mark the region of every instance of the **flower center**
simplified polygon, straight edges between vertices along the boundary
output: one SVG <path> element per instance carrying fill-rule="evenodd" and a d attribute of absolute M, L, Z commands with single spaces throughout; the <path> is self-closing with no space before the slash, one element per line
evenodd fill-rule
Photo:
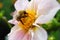
<path fill-rule="evenodd" d="M 17 17 L 18 22 L 19 21 L 18 25 L 23 29 L 27 30 L 34 27 L 31 25 L 33 24 L 36 18 L 36 14 L 34 10 L 25 10 L 27 11 L 21 11 L 19 12 L 20 14 L 21 15 Z"/>

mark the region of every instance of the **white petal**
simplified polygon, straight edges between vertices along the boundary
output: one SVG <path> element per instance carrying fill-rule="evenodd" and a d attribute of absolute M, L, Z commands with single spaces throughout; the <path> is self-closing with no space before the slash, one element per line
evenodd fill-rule
<path fill-rule="evenodd" d="M 27 1 L 29 0 L 18 0 L 14 3 L 16 4 L 14 5 L 17 11 L 24 10 L 26 9 L 29 2 Z"/>
<path fill-rule="evenodd" d="M 11 13 L 11 16 L 13 16 L 17 14 L 17 13 L 16 9 L 15 11 Z"/>
<path fill-rule="evenodd" d="M 46 31 L 41 27 L 37 29 L 34 33 L 33 40 L 47 40 L 47 38 L 48 36 Z"/>
<path fill-rule="evenodd" d="M 12 24 L 17 24 L 19 22 L 17 20 L 14 19 L 7 21 Z"/>
<path fill-rule="evenodd" d="M 40 23 L 38 24 L 43 24 L 48 22 L 52 20 L 56 14 L 57 12 L 60 8 L 60 6 L 56 8 L 55 8 L 48 13 L 49 14 L 39 16 L 35 22 L 35 24 Z"/>
<path fill-rule="evenodd" d="M 39 3 L 37 13 L 38 16 L 42 14 L 48 14 L 49 11 L 58 6 L 59 6 L 59 3 L 55 0 L 47 0 L 49 1 L 45 0 L 43 0 Z"/>
<path fill-rule="evenodd" d="M 40 2 L 40 0 L 31 0 L 28 6 L 28 8 L 32 9 L 37 10 L 38 5 Z"/>

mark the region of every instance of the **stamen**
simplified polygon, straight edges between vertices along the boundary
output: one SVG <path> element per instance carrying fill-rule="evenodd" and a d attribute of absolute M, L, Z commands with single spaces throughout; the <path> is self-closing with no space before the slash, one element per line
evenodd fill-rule
<path fill-rule="evenodd" d="M 24 11 L 20 11 L 19 13 L 19 17 L 18 15 L 17 19 L 19 22 L 18 24 L 22 29 L 29 30 L 31 27 L 33 30 L 34 26 L 32 26 L 36 18 L 36 14 L 34 10 L 28 10 Z"/>

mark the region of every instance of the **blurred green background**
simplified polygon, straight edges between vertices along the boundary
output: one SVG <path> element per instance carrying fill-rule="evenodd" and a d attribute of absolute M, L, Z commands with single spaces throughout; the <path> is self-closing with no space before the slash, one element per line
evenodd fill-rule
<path fill-rule="evenodd" d="M 13 18 L 12 17 L 10 14 L 15 11 L 14 4 L 16 0 L 0 0 L 0 40 L 5 40 L 5 36 L 9 33 L 13 25 L 14 24 L 10 24 L 9 25 L 8 20 Z M 58 10 L 58 11 L 54 18 L 50 23 L 46 24 L 39 25 L 41 26 L 45 29 L 47 30 L 49 37 L 48 35 L 48 40 L 60 40 L 60 10 Z M 60 3 L 60 0 L 57 1 Z"/>

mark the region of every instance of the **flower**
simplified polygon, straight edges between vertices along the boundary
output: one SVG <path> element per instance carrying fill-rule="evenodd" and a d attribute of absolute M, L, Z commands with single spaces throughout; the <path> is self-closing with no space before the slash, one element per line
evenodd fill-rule
<path fill-rule="evenodd" d="M 13 23 L 11 24 L 15 24 L 15 25 L 11 30 L 11 31 L 8 35 L 8 40 L 47 40 L 48 36 L 47 32 L 44 30 L 46 29 L 44 29 L 40 26 L 37 24 L 44 24 L 52 20 L 56 14 L 56 13 L 60 8 L 60 4 L 55 0 L 31 0 L 30 2 L 27 0 L 18 0 L 16 1 L 14 7 L 15 5 L 16 10 L 13 14 L 13 19 L 7 22 Z"/>

